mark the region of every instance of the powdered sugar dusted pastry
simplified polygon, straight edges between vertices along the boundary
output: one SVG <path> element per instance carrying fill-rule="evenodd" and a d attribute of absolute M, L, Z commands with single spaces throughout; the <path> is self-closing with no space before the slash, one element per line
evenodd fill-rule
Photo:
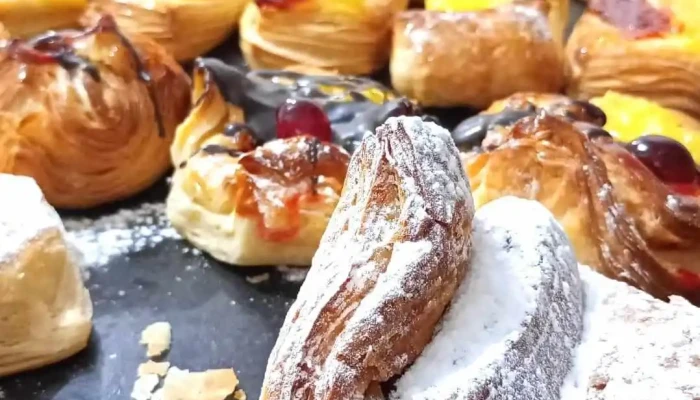
<path fill-rule="evenodd" d="M 433 329 L 466 273 L 470 251 L 473 207 L 468 183 L 463 173 L 457 150 L 447 131 L 432 123 L 426 123 L 415 117 L 390 118 L 374 135 L 367 136 L 352 159 L 342 197 L 325 233 L 309 274 L 288 314 L 268 363 L 261 399 L 346 399 L 363 398 L 369 386 L 393 377 L 413 362 L 431 338 Z"/>
<path fill-rule="evenodd" d="M 0 174 L 0 262 L 0 376 L 35 368 L 59 361 L 75 354 L 86 346 L 91 330 L 92 306 L 89 294 L 83 285 L 79 270 L 68 248 L 62 223 L 57 213 L 46 202 L 36 182 L 32 178 Z"/>
<path fill-rule="evenodd" d="M 583 325 L 583 292 L 575 258 L 566 235 L 551 214 L 537 202 L 504 196 L 477 211 L 474 222 L 473 243 L 474 248 L 469 275 L 461 285 L 434 338 L 414 364 L 397 383 L 391 399 L 460 400 L 485 398 L 559 400 L 560 388 L 573 363 L 574 350 L 580 339 Z"/>

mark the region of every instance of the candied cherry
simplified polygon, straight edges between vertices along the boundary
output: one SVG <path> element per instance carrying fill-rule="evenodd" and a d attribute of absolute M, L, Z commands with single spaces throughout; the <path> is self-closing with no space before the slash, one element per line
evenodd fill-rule
<path fill-rule="evenodd" d="M 260 8 L 266 7 L 284 9 L 289 7 L 299 0 L 255 0 L 255 2 Z"/>
<path fill-rule="evenodd" d="M 332 139 L 332 132 L 329 120 L 324 110 L 311 101 L 289 99 L 277 110 L 276 119 L 276 123 L 277 137 L 281 139 L 305 135 L 313 136 L 323 142 L 330 142 Z"/>
<path fill-rule="evenodd" d="M 658 177 L 665 182 L 674 184 L 681 183 L 693 183 L 696 181 L 697 173 L 696 165 L 692 156 L 686 148 L 680 143 L 670 138 L 658 135 L 647 135 L 639 138 L 628 144 L 627 147 L 631 153 L 635 155 L 638 159 Z"/>
<path fill-rule="evenodd" d="M 700 289 L 700 274 L 695 273 L 684 269 L 679 269 L 681 270 L 676 271 L 678 278 L 685 289 L 689 291 L 694 291 Z"/>

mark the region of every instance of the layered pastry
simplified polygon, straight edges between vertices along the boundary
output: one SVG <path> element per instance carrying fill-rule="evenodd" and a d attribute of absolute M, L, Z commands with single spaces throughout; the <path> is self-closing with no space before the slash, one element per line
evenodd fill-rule
<path fill-rule="evenodd" d="M 274 265 L 309 265 L 340 195 L 345 177 L 349 156 L 342 148 L 329 142 L 332 128 L 322 109 L 311 102 L 294 102 L 283 107 L 278 111 L 277 132 L 279 138 L 257 147 L 259 140 L 254 129 L 244 123 L 242 110 L 225 101 L 208 68 L 200 65 L 195 69 L 193 97 L 195 107 L 178 129 L 172 149 L 172 158 L 176 168 L 167 202 L 167 214 L 174 227 L 186 238 L 218 260 L 241 266 Z"/>
<path fill-rule="evenodd" d="M 493 101 L 520 91 L 557 92 L 564 87 L 562 36 L 568 2 L 554 0 L 551 4 L 542 1 L 510 2 L 502 1 L 474 2 L 466 1 L 434 1 L 425 5 L 436 9 L 405 11 L 395 20 L 391 64 L 392 85 L 400 92 L 426 106 L 466 106 L 484 109 Z M 443 11 L 455 9 L 459 12 Z"/>
<path fill-rule="evenodd" d="M 0 20 L 15 37 L 29 37 L 43 32 L 52 29 L 74 28 L 79 26 L 78 21 L 81 14 L 88 4 L 88 0 L 62 0 L 58 1 L 36 0 L 3 0 L 0 4 Z"/>
<path fill-rule="evenodd" d="M 461 133 L 482 131 L 484 137 L 481 147 L 465 156 L 466 167 L 474 192 L 475 202 L 479 207 L 507 194 L 537 200 L 548 208 L 563 225 L 574 246 L 578 259 L 606 276 L 626 282 L 662 299 L 678 293 L 695 302 L 700 302 L 700 195 L 697 167 L 688 151 L 681 144 L 663 136 L 646 136 L 627 145 L 613 141 L 609 133 L 600 127 L 605 123 L 605 114 L 589 103 L 566 101 L 541 107 L 517 97 L 503 102 L 506 106 L 503 112 L 490 115 L 491 123 L 483 123 L 483 116 L 478 117 L 471 128 L 469 119 L 463 124 Z M 476 134 L 460 136 L 456 134 L 455 139 L 478 138 Z M 513 117 L 498 121 L 498 117 L 509 114 Z"/>
<path fill-rule="evenodd" d="M 694 0 L 644 0 L 630 1 L 590 0 L 586 11 L 576 25 L 567 44 L 567 56 L 570 78 L 567 86 L 571 96 L 585 99 L 602 95 L 609 90 L 646 97 L 664 106 L 679 110 L 696 118 L 700 118 L 700 38 L 698 27 L 700 20 L 700 3 Z"/>
<path fill-rule="evenodd" d="M 185 117 L 189 106 L 189 78 L 179 65 L 159 45 L 144 39 L 130 41 L 123 36 L 111 17 L 104 17 L 91 28 L 81 31 L 50 32 L 32 39 L 6 41 L 0 50 L 0 79 L 3 83 L 0 104 L 0 171 L 35 177 L 51 205 L 64 208 L 85 208 L 128 197 L 146 188 L 162 176 L 169 166 L 168 150 L 177 124 Z"/>
<path fill-rule="evenodd" d="M 91 330 L 92 305 L 88 291 L 84 287 L 75 255 L 70 251 L 63 226 L 57 213 L 46 202 L 38 186 L 31 178 L 0 174 L 0 264 L 0 360 L 0 376 L 6 375 L 40 367 L 65 359 L 86 347 Z"/>
<path fill-rule="evenodd" d="M 448 132 L 433 123 L 421 121 L 418 117 L 401 117 L 390 119 L 373 134 L 366 137 L 351 161 L 344 191 L 327 229 L 306 280 L 287 316 L 269 360 L 260 399 L 357 399 L 379 397 L 377 385 L 397 375 L 412 363 L 431 339 L 435 326 L 467 271 L 471 246 L 473 206 L 469 188 L 458 153 Z"/>
<path fill-rule="evenodd" d="M 392 21 L 396 14 L 407 8 L 408 0 L 336 0 L 332 1 L 312 0 L 258 0 L 249 2 L 240 20 L 240 46 L 247 62 L 253 69 L 283 69 L 288 67 L 320 69 L 335 73 L 361 75 L 368 74 L 383 67 L 389 58 Z"/>
<path fill-rule="evenodd" d="M 150 38 L 162 46 L 178 61 L 188 61 L 204 54 L 226 39 L 235 28 L 247 0 L 159 0 L 146 2 L 138 0 L 93 0 L 80 20 L 85 24 L 92 24 L 104 14 L 111 14 L 115 18 L 121 29 L 127 36 L 142 35 Z"/>

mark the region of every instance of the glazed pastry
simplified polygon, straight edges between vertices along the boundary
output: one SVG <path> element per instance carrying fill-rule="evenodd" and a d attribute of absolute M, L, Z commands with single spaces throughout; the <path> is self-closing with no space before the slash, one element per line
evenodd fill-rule
<path fill-rule="evenodd" d="M 0 174 L 0 268 L 0 364 L 0 376 L 11 374 L 47 365 L 65 359 L 86 347 L 91 330 L 92 305 L 88 291 L 84 287 L 75 256 L 69 249 L 62 223 L 57 213 L 46 203 L 39 188 L 31 178 Z"/>
<path fill-rule="evenodd" d="M 389 396 L 393 400 L 417 400 L 482 399 L 485 392 L 491 395 L 487 398 L 559 400 L 561 387 L 574 363 L 574 355 L 583 331 L 584 294 L 575 257 L 565 234 L 550 212 L 537 202 L 509 197 L 505 197 L 494 201 L 478 210 L 474 218 L 473 253 L 469 275 L 460 286 L 433 339 L 416 361 L 397 382 L 395 391 Z"/>
<path fill-rule="evenodd" d="M 196 106 L 178 129 L 172 149 L 173 162 L 177 167 L 167 201 L 167 214 L 172 224 L 183 236 L 218 260 L 241 266 L 289 265 L 308 266 L 340 196 L 349 158 L 348 154 L 338 146 L 323 142 L 316 137 L 304 135 L 271 141 L 257 148 L 253 130 L 244 124 L 241 110 L 225 102 L 208 69 L 198 65 L 195 71 L 193 97 Z M 326 122 L 326 132 L 330 135 L 330 125 Z M 323 111 L 317 108 L 317 112 L 324 118 Z"/>
<path fill-rule="evenodd" d="M 606 131 L 593 123 L 551 115 L 542 110 L 531 110 L 533 116 L 520 119 L 511 127 L 490 130 L 481 151 L 465 156 L 466 166 L 474 192 L 475 203 L 480 206 L 500 197 L 510 195 L 538 200 L 551 210 L 564 227 L 574 246 L 579 261 L 612 278 L 624 281 L 662 299 L 674 294 L 684 295 L 693 302 L 700 303 L 700 240 L 700 200 L 696 166 L 685 148 L 679 144 L 647 142 L 646 152 L 633 144 L 627 147 L 614 142 Z"/>
<path fill-rule="evenodd" d="M 557 92 L 564 87 L 562 50 L 550 26 L 545 11 L 532 6 L 518 5 L 504 5 L 496 8 L 479 11 L 452 13 L 433 11 L 410 10 L 399 15 L 395 21 L 391 65 L 392 84 L 401 93 L 416 100 L 424 106 L 467 106 L 485 109 L 491 102 L 516 92 L 523 91 Z"/>
<path fill-rule="evenodd" d="M 168 150 L 176 126 L 186 115 L 189 105 L 188 78 L 180 66 L 157 45 L 145 40 L 130 42 L 123 37 L 110 17 L 105 17 L 93 27 L 84 31 L 64 31 L 37 37 L 27 41 L 17 40 L 6 42 L 0 50 L 0 79 L 3 83 L 0 104 L 0 171 L 35 177 L 51 205 L 63 208 L 85 208 L 128 197 L 146 188 L 159 179 L 169 166 Z"/>
<path fill-rule="evenodd" d="M 79 26 L 78 19 L 86 7 L 88 0 L 3 0 L 0 4 L 0 20 L 15 37 L 29 37 L 53 29 L 73 28 Z"/>
<path fill-rule="evenodd" d="M 92 24 L 104 14 L 113 15 L 121 29 L 127 36 L 142 35 L 150 38 L 162 46 L 178 61 L 188 61 L 204 54 L 226 39 L 235 27 L 247 0 L 159 0 L 146 2 L 138 0 L 93 0 L 81 20 L 85 24 Z"/>
<path fill-rule="evenodd" d="M 696 118 L 700 118 L 700 56 L 698 49 L 700 38 L 697 29 L 700 13 L 700 3 L 694 0 L 640 0 L 630 1 L 597 0 L 588 2 L 588 9 L 577 23 L 567 44 L 567 58 L 570 74 L 568 86 L 569 94 L 574 97 L 586 99 L 603 95 L 609 90 L 646 97 L 664 106 L 684 112 Z"/>
<path fill-rule="evenodd" d="M 283 0 L 279 1 L 255 0 L 247 5 L 240 22 L 240 45 L 247 62 L 253 69 L 283 69 L 287 67 L 317 68 L 341 74 L 365 75 L 382 68 L 387 62 L 390 49 L 391 22 L 396 14 L 407 8 L 408 0 Z"/>
<path fill-rule="evenodd" d="M 352 159 L 342 197 L 325 233 L 309 274 L 288 314 L 268 363 L 260 400 L 300 399 L 363 399 L 368 389 L 395 376 L 412 363 L 430 340 L 435 326 L 467 271 L 470 250 L 473 209 L 468 183 L 461 168 L 458 152 L 447 132 L 433 123 L 422 122 L 418 117 L 392 118 L 373 135 L 368 135 Z"/>

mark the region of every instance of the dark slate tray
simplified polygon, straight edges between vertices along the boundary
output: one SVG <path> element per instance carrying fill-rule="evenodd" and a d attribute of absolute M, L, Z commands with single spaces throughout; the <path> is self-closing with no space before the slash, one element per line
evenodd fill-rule
<path fill-rule="evenodd" d="M 129 400 L 139 363 L 145 362 L 145 349 L 139 344 L 140 332 L 153 321 L 169 321 L 173 327 L 173 342 L 167 361 L 179 368 L 197 371 L 215 368 L 234 368 L 249 399 L 258 399 L 267 359 L 287 311 L 300 286 L 283 279 L 275 269 L 239 269 L 221 264 L 206 256 L 182 251 L 190 245 L 180 240 L 167 239 L 155 247 L 113 259 L 104 267 L 92 270 L 87 282 L 94 304 L 94 329 L 88 347 L 76 356 L 54 365 L 0 380 L 0 400 Z M 144 202 L 163 201 L 167 193 L 167 184 L 164 180 L 135 199 L 78 215 L 93 218 L 112 213 L 121 208 L 135 208 Z M 212 55 L 232 64 L 241 64 L 235 36 L 214 51 Z M 466 109 L 434 110 L 446 125 L 453 125 L 473 113 Z M 272 279 L 259 284 L 250 284 L 246 279 L 246 274 L 255 275 L 269 271 Z M 572 21 L 580 14 L 581 5 L 573 4 Z M 76 216 L 75 212 L 62 214 L 66 217 Z"/>

